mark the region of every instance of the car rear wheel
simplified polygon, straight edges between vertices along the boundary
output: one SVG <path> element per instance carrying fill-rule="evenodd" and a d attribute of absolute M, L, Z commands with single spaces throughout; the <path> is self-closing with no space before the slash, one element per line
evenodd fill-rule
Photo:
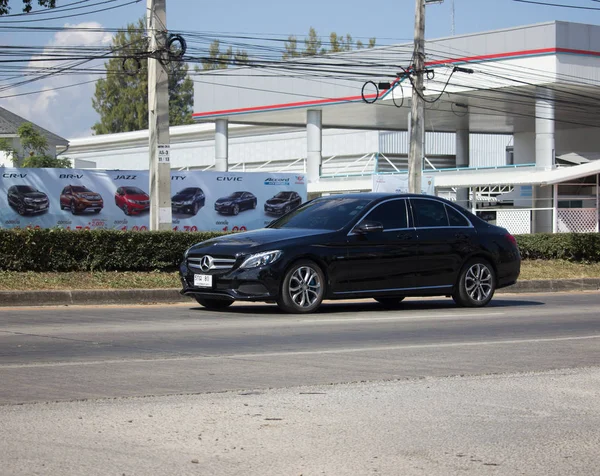
<path fill-rule="evenodd" d="M 493 297 L 496 287 L 496 281 L 495 272 L 489 262 L 481 258 L 476 258 L 469 261 L 463 268 L 460 274 L 451 298 L 460 306 L 465 307 L 482 307 L 488 304 Z"/>
<path fill-rule="evenodd" d="M 195 297 L 196 301 L 201 305 L 206 308 L 212 310 L 219 310 L 224 309 L 232 305 L 234 301 L 215 299 L 210 299 Z"/>
<path fill-rule="evenodd" d="M 314 312 L 320 305 L 323 299 L 325 291 L 325 278 L 322 270 L 317 264 L 309 260 L 303 260 L 295 263 L 286 273 L 281 288 L 279 297 L 277 301 L 278 306 L 283 310 L 290 313 L 307 313 Z"/>
<path fill-rule="evenodd" d="M 405 298 L 406 297 L 402 296 L 398 297 L 378 298 L 374 299 L 383 306 L 387 308 L 393 308 L 399 305 Z"/>

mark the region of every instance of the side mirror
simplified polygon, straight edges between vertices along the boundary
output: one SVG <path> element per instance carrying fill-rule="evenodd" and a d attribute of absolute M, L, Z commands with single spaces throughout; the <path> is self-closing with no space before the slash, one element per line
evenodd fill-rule
<path fill-rule="evenodd" d="M 383 232 L 383 226 L 380 222 L 370 221 L 364 221 L 358 226 L 354 228 L 354 232 L 360 234 L 372 233 L 377 232 Z"/>

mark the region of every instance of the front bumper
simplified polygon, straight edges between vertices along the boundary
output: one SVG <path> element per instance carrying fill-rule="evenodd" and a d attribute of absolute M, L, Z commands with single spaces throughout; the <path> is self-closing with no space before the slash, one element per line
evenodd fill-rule
<path fill-rule="evenodd" d="M 276 207 L 265 205 L 264 210 L 266 214 L 277 215 L 283 215 L 285 210 L 285 207 Z"/>
<path fill-rule="evenodd" d="M 26 213 L 41 213 L 46 212 L 49 208 L 49 204 L 47 201 L 46 203 L 36 204 L 32 204 L 24 203 L 24 209 Z"/>
<path fill-rule="evenodd" d="M 88 209 L 97 210 L 101 210 L 103 207 L 103 201 L 95 201 L 81 200 L 77 202 L 76 203 L 76 208 L 81 211 L 90 210 Z"/>
<path fill-rule="evenodd" d="M 215 211 L 222 214 L 230 214 L 232 213 L 233 205 L 223 205 L 215 204 Z"/>
<path fill-rule="evenodd" d="M 180 278 L 182 286 L 181 294 L 210 299 L 214 299 L 250 301 L 266 301 L 275 300 L 279 294 L 280 282 L 284 271 L 280 269 L 275 265 L 259 268 L 245 269 L 234 268 L 225 272 L 213 271 L 206 273 L 212 275 L 212 284 L 210 288 L 194 286 L 194 273 L 184 261 L 180 266 Z"/>

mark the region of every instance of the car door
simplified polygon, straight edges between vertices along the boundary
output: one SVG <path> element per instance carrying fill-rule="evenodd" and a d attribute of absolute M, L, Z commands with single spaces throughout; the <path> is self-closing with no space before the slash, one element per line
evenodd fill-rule
<path fill-rule="evenodd" d="M 421 273 L 422 286 L 431 288 L 453 286 L 465 260 L 472 253 L 476 232 L 470 221 L 455 208 L 446 204 L 439 199 L 425 198 L 411 198 L 410 203 L 415 226 L 419 237 L 420 275 Z"/>
<path fill-rule="evenodd" d="M 340 287 L 343 293 L 349 294 L 353 293 L 357 294 L 390 293 L 419 287 L 418 264 L 418 245 L 417 234 L 414 228 L 409 228 L 406 199 L 390 199 L 377 205 L 363 217 L 358 226 L 365 222 L 381 223 L 384 231 L 379 231 L 363 233 L 351 232 L 348 237 L 348 247 L 347 256 L 340 274 Z"/>

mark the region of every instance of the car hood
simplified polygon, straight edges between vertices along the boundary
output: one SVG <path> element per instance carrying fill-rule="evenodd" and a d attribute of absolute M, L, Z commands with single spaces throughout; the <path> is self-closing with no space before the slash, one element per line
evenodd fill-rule
<path fill-rule="evenodd" d="M 332 234 L 333 230 L 291 229 L 283 229 L 266 228 L 242 233 L 226 235 L 205 241 L 192 246 L 189 251 L 189 256 L 195 256 L 207 254 L 217 254 L 231 256 L 235 255 L 239 253 L 246 254 L 284 247 L 292 244 L 296 244 L 298 240 L 306 240 L 306 243 L 313 241 L 319 241 L 323 239 L 323 235 Z"/>
<path fill-rule="evenodd" d="M 86 199 L 94 199 L 94 200 L 103 198 L 99 194 L 95 192 L 90 191 L 88 192 L 79 192 L 73 193 L 74 196 Z"/>
<path fill-rule="evenodd" d="M 275 206 L 290 202 L 286 199 L 275 198 L 273 198 L 266 201 L 266 204 Z"/>
<path fill-rule="evenodd" d="M 149 200 L 149 196 L 146 194 L 128 194 L 124 196 L 129 200 L 133 200 L 142 201 Z"/>
<path fill-rule="evenodd" d="M 193 199 L 194 195 L 195 194 L 177 194 L 172 197 L 172 201 L 187 201 Z"/>
<path fill-rule="evenodd" d="M 23 197 L 34 199 L 46 199 L 47 197 L 47 195 L 45 193 L 38 191 L 34 192 L 28 192 L 23 194 Z"/>
<path fill-rule="evenodd" d="M 217 199 L 215 203 L 216 203 L 235 202 L 240 200 L 240 198 L 235 198 L 223 197 L 218 199 Z"/>

